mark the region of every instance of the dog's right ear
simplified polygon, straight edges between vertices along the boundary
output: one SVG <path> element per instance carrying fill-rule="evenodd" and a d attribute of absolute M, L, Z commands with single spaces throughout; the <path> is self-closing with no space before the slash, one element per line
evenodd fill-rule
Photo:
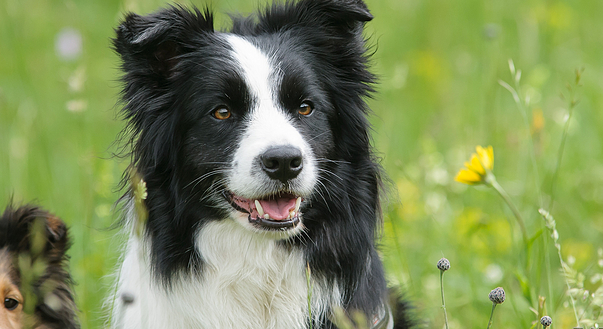
<path fill-rule="evenodd" d="M 194 49 L 192 42 L 195 36 L 204 33 L 213 32 L 213 17 L 207 8 L 203 13 L 196 8 L 192 11 L 180 6 L 172 6 L 146 16 L 140 16 L 132 13 L 128 14 L 116 30 L 117 37 L 113 39 L 114 49 L 122 57 L 122 67 L 126 74 L 149 79 L 157 83 L 167 81 L 175 72 L 180 56 Z"/>

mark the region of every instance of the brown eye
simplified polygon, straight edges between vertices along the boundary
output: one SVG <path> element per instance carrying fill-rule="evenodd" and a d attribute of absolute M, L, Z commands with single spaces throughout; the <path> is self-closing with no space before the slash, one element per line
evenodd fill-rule
<path fill-rule="evenodd" d="M 313 111 L 313 109 L 309 102 L 303 102 L 300 106 L 298 110 L 298 113 L 305 116 L 310 115 Z"/>
<path fill-rule="evenodd" d="M 10 298 L 5 298 L 4 301 L 4 306 L 7 310 L 12 311 L 14 310 L 18 307 L 19 303 L 16 299 Z"/>
<path fill-rule="evenodd" d="M 215 118 L 221 120 L 225 120 L 231 117 L 231 113 L 229 109 L 224 107 L 223 107 L 216 109 L 212 114 Z"/>

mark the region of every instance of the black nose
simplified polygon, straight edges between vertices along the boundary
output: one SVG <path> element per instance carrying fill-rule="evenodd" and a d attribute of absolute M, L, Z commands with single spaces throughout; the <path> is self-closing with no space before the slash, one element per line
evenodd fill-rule
<path fill-rule="evenodd" d="M 299 149 L 290 145 L 275 147 L 269 149 L 259 156 L 262 169 L 265 171 L 270 178 L 279 180 L 284 183 L 298 176 L 303 167 L 302 153 Z"/>

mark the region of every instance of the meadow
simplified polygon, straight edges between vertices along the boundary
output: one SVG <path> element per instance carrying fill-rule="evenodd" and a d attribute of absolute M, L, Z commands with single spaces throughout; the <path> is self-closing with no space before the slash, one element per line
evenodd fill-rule
<path fill-rule="evenodd" d="M 380 81 L 369 104 L 373 110 L 373 143 L 388 177 L 381 248 L 390 283 L 401 286 L 426 328 L 444 328 L 437 261 L 444 256 L 452 263 L 444 278 L 449 328 L 486 328 L 492 306 L 487 293 L 499 286 L 506 290 L 506 302 L 497 307 L 492 328 L 532 328 L 543 314 L 552 316 L 554 328 L 593 327 L 603 324 L 603 108 L 603 2 L 592 0 L 518 0 L 496 1 L 464 0 L 366 0 L 375 19 L 367 25 L 366 34 L 374 52 L 372 66 Z M 112 156 L 121 149 L 114 142 L 124 125 L 117 114 L 120 83 L 117 57 L 110 48 L 114 29 L 125 11 L 149 13 L 166 3 L 158 0 L 0 0 L 0 204 L 37 202 L 69 222 L 74 243 L 70 255 L 83 328 L 102 328 L 105 320 L 101 306 L 108 292 L 123 237 L 112 227 L 120 215 L 112 209 L 120 193 L 118 185 L 128 160 Z M 493 188 L 483 184 L 469 186 L 453 179 L 478 145 L 494 147 L 493 174 L 518 211 L 514 213 Z M 230 11 L 250 12 L 265 1 L 212 0 L 219 27 L 228 28 Z M 555 220 L 558 241 L 541 214 L 538 209 L 546 210 Z M 515 215 L 524 219 L 526 240 Z M 204 6 L 203 0 L 193 0 L 193 5 Z"/>

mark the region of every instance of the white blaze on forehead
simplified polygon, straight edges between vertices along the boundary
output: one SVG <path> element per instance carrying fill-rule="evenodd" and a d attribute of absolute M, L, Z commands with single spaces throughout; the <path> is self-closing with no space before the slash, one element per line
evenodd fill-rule
<path fill-rule="evenodd" d="M 246 197 L 267 194 L 266 187 L 271 184 L 269 178 L 261 171 L 256 160 L 268 148 L 276 146 L 290 146 L 300 150 L 303 158 L 303 170 L 295 180 L 297 189 L 305 194 L 309 194 L 313 188 L 316 178 L 315 160 L 310 147 L 300 132 L 293 124 L 291 114 L 287 114 L 287 109 L 282 109 L 278 99 L 278 87 L 282 79 L 274 58 L 269 56 L 249 41 L 236 35 L 227 35 L 226 39 L 232 48 L 232 56 L 251 95 L 252 105 L 246 118 L 245 130 L 235 152 L 233 166 L 228 185 L 233 191 Z"/>
<path fill-rule="evenodd" d="M 259 102 L 272 100 L 274 91 L 270 84 L 271 75 L 273 70 L 269 58 L 258 48 L 248 41 L 240 37 L 233 35 L 228 35 L 227 40 L 233 48 L 233 54 L 234 58 L 243 70 L 243 77 L 248 87 L 253 95 Z"/>

